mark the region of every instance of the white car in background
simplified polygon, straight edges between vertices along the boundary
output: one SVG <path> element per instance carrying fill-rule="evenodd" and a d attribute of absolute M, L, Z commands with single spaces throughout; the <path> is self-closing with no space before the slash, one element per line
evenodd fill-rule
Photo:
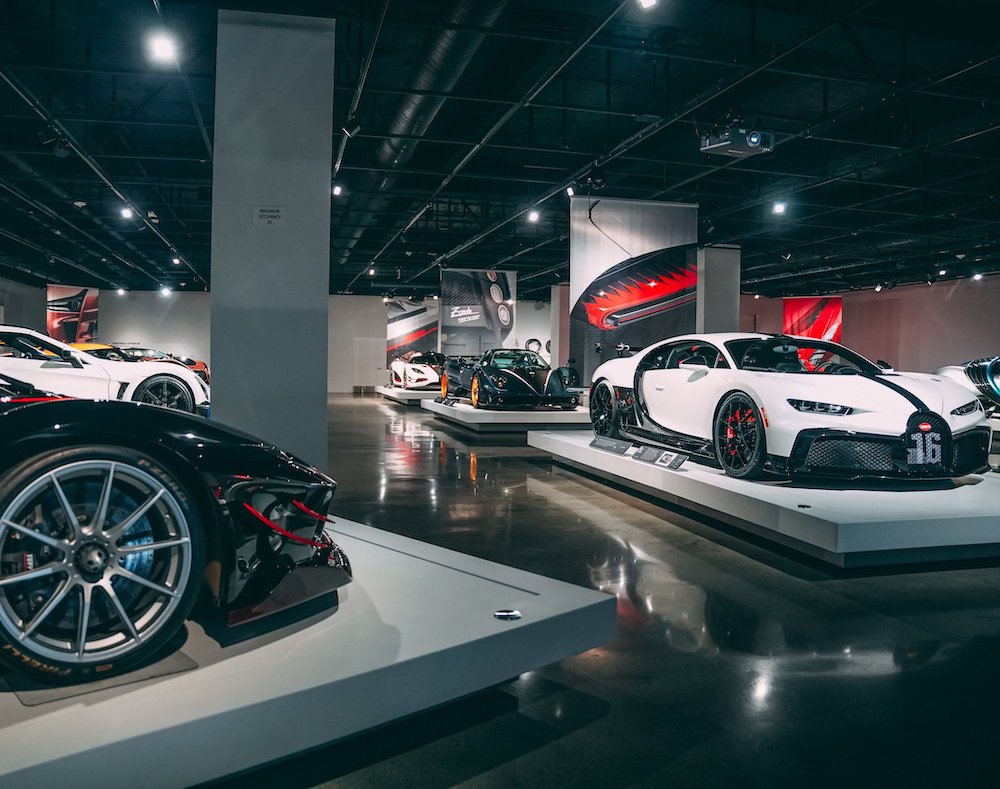
<path fill-rule="evenodd" d="M 410 351 L 393 360 L 390 365 L 390 386 L 405 389 L 416 389 L 435 388 L 439 387 L 440 377 L 448 357 L 436 352 L 422 352 Z"/>
<path fill-rule="evenodd" d="M 29 383 L 41 390 L 78 398 L 136 401 L 207 415 L 210 401 L 209 389 L 199 377 L 180 364 L 151 362 L 138 364 L 95 357 L 33 330 L 14 326 L 0 326 L 0 373 Z"/>

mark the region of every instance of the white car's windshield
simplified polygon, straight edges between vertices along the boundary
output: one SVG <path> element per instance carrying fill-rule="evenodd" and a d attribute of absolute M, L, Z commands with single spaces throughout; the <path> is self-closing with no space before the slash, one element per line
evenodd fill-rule
<path fill-rule="evenodd" d="M 820 340 L 777 336 L 766 338 L 754 338 L 728 341 L 725 345 L 740 369 L 751 371 L 801 373 L 838 374 L 863 374 L 874 375 L 882 373 L 881 369 L 860 355 L 841 346 Z"/>

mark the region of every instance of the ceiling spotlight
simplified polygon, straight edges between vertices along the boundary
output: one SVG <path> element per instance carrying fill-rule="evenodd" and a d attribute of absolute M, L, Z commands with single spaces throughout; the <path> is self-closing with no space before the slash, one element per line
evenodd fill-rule
<path fill-rule="evenodd" d="M 371 267 L 368 272 L 369 276 L 375 276 L 376 271 L 374 267 Z"/>
<path fill-rule="evenodd" d="M 343 133 L 349 138 L 352 138 L 360 132 L 361 128 L 360 122 L 355 118 L 351 118 L 342 128 Z"/>
<path fill-rule="evenodd" d="M 570 185 L 566 187 L 565 191 L 567 195 L 567 196 L 573 197 L 575 193 L 574 186 Z"/>
<path fill-rule="evenodd" d="M 182 260 L 178 257 L 173 257 L 171 262 L 175 265 L 180 265 Z"/>
<path fill-rule="evenodd" d="M 650 9 L 656 5 L 657 0 L 638 0 L 639 6 L 644 9 Z"/>
<path fill-rule="evenodd" d="M 974 274 L 973 279 L 976 281 L 981 281 L 983 277 L 982 273 L 978 273 Z"/>
<path fill-rule="evenodd" d="M 130 219 L 135 215 L 130 207 L 123 207 L 121 210 L 121 214 L 122 218 L 126 219 Z"/>
<path fill-rule="evenodd" d="M 754 297 L 753 297 L 755 300 L 759 300 L 760 298 L 760 294 L 754 294 Z"/>
<path fill-rule="evenodd" d="M 775 201 L 772 205 L 772 213 L 775 215 L 782 215 L 786 213 L 787 206 L 786 202 L 782 201 Z"/>
<path fill-rule="evenodd" d="M 947 270 L 945 269 L 940 269 L 938 273 L 939 276 L 944 276 L 947 274 Z"/>
<path fill-rule="evenodd" d="M 383 300 L 383 303 L 387 303 L 389 302 L 389 298 L 388 296 L 384 296 L 382 300 Z"/>
<path fill-rule="evenodd" d="M 343 190 L 341 186 L 339 185 L 334 185 L 332 190 L 332 194 L 335 196 L 339 196 L 342 194 Z"/>
<path fill-rule="evenodd" d="M 432 298 L 434 299 L 432 300 L 439 300 L 439 296 L 438 294 L 434 294 Z"/>
<path fill-rule="evenodd" d="M 531 210 L 528 214 L 528 221 L 534 223 L 538 223 L 540 216 L 538 210 Z"/>
<path fill-rule="evenodd" d="M 165 297 L 169 296 L 171 292 L 170 288 L 166 286 L 162 286 L 160 289 L 160 294 Z"/>
<path fill-rule="evenodd" d="M 875 286 L 874 289 L 876 293 L 881 292 L 881 291 L 883 287 L 881 283 Z"/>
<path fill-rule="evenodd" d="M 125 295 L 126 291 L 124 288 L 119 287 L 116 292 L 120 296 Z"/>
<path fill-rule="evenodd" d="M 161 32 L 150 36 L 148 40 L 148 50 L 150 58 L 155 62 L 164 63 L 172 63 L 176 61 L 177 49 L 174 39 L 166 33 Z"/>

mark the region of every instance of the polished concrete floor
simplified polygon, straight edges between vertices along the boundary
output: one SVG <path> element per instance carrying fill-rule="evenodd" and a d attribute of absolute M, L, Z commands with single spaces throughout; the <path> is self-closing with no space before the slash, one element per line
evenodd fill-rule
<path fill-rule="evenodd" d="M 430 414 L 370 397 L 343 397 L 330 400 L 330 472 L 340 482 L 333 510 L 350 519 L 569 582 L 605 590 L 618 598 L 618 637 L 608 645 L 517 678 L 498 689 L 226 782 L 232 786 L 443 787 L 450 786 L 649 787 L 1000 786 L 1000 565 L 984 563 L 925 566 L 899 571 L 842 572 L 746 538 L 717 524 L 690 518 L 560 467 L 519 439 L 471 435 L 440 425 Z"/>

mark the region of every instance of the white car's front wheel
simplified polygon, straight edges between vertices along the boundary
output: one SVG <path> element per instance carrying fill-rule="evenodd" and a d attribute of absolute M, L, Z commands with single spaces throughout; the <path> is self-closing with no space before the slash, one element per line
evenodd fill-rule
<path fill-rule="evenodd" d="M 617 438 L 621 436 L 619 411 L 613 386 L 605 378 L 594 385 L 590 397 L 590 416 L 594 431 L 596 435 L 612 438 Z"/>
<path fill-rule="evenodd" d="M 722 402 L 716 415 L 714 429 L 714 441 L 716 456 L 726 475 L 738 478 L 751 478 L 760 476 L 763 471 L 767 456 L 764 427 L 760 412 L 750 396 L 742 392 L 735 392 L 728 395 Z"/>
<path fill-rule="evenodd" d="M 133 398 L 135 401 L 174 409 L 191 413 L 195 411 L 193 397 L 190 391 L 182 381 L 169 375 L 156 375 L 142 382 L 137 388 Z"/>

